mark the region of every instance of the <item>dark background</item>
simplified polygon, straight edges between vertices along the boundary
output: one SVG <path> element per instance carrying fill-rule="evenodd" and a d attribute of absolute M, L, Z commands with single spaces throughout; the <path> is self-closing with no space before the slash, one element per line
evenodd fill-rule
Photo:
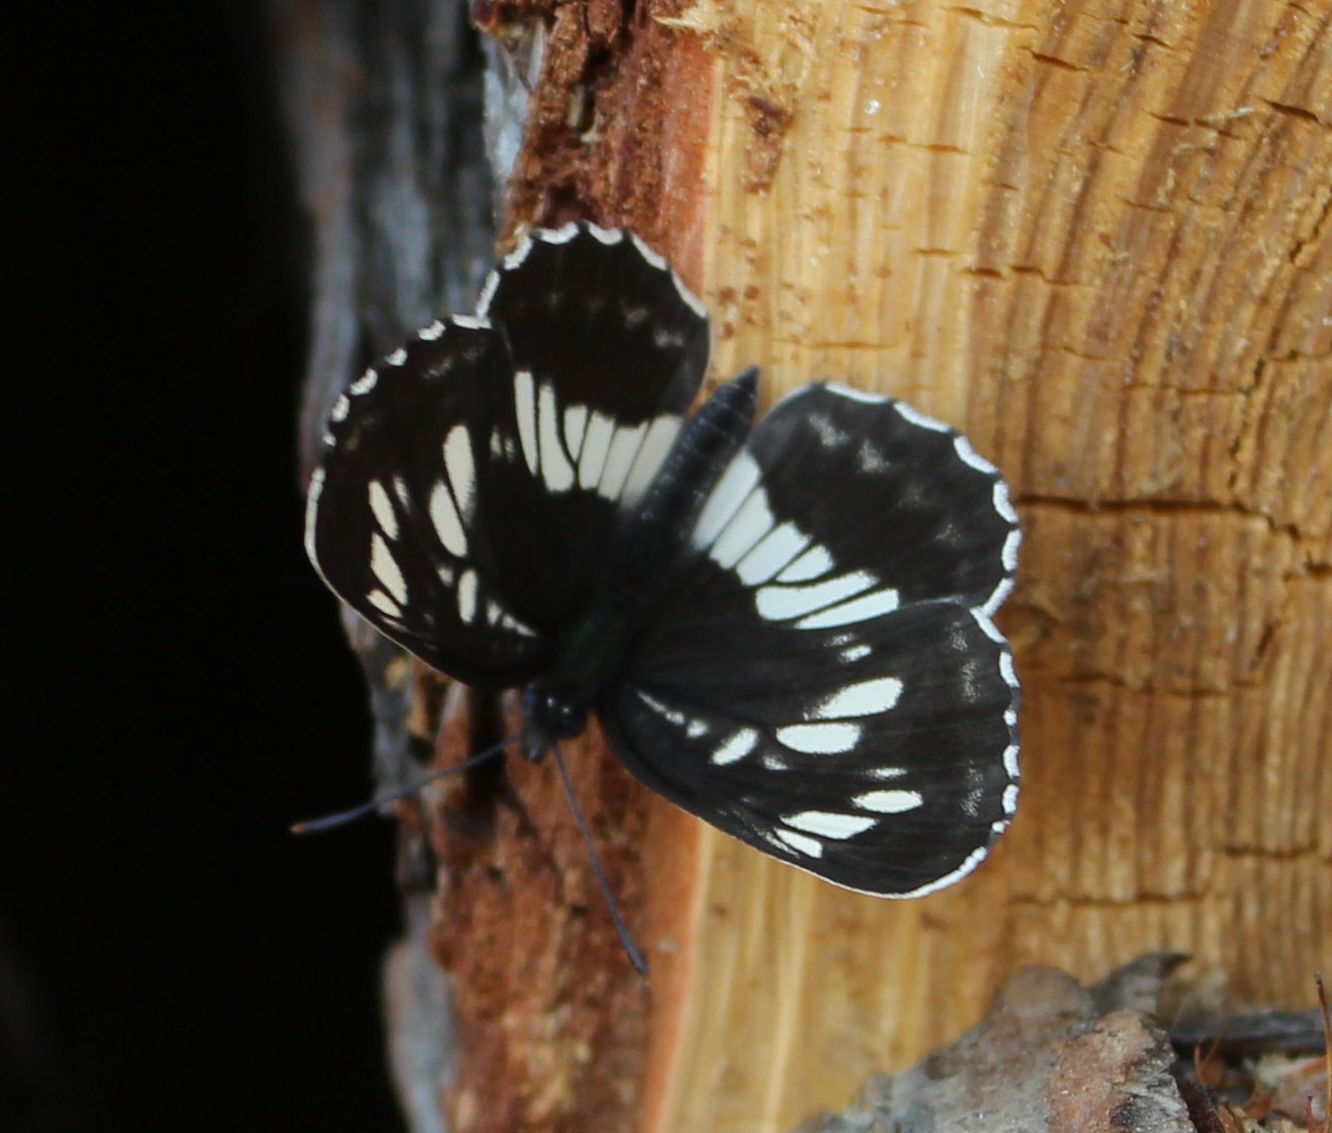
<path fill-rule="evenodd" d="M 398 928 L 390 826 L 381 820 L 306 841 L 288 835 L 289 822 L 360 800 L 370 791 L 367 720 L 360 672 L 343 642 L 334 606 L 303 557 L 294 421 L 306 336 L 307 238 L 288 167 L 261 5 L 214 2 L 183 5 L 81 6 L 50 27 L 11 34 L 7 178 L 24 200 L 11 219 L 6 273 L 19 295 L 6 309 L 4 387 L 7 694 L 0 805 L 0 1130 L 401 1130 L 385 1072 L 378 988 L 380 956 Z"/>

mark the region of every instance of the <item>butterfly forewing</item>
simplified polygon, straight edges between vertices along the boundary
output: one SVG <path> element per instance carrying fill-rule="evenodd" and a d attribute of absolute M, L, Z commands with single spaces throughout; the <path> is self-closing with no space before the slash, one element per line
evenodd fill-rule
<path fill-rule="evenodd" d="M 625 233 L 573 224 L 527 238 L 490 276 L 477 317 L 436 321 L 352 383 L 335 405 L 308 500 L 307 545 L 312 559 L 334 591 L 385 634 L 441 671 L 477 686 L 512 688 L 542 673 L 562 631 L 586 607 L 613 533 L 664 460 L 707 364 L 708 327 L 701 309 L 661 260 Z"/>
<path fill-rule="evenodd" d="M 448 321 L 436 325 L 370 370 L 341 395 L 332 412 L 323 461 L 312 482 L 307 507 L 306 541 L 310 557 L 333 590 L 382 632 L 436 668 L 474 684 L 507 686 L 541 670 L 551 649 L 526 611 L 519 613 L 493 571 L 477 515 L 483 505 L 480 479 L 489 459 L 482 446 L 491 417 L 486 384 L 506 380 L 512 369 L 503 340 L 483 326 Z"/>
<path fill-rule="evenodd" d="M 643 628 L 623 678 L 600 711 L 611 742 L 631 770 L 661 794 L 769 853 L 852 889 L 887 895 L 913 895 L 944 885 L 974 868 L 1011 816 L 1016 800 L 1016 686 L 1009 649 L 988 616 L 1007 590 L 1016 561 L 1017 531 L 1001 480 L 955 433 L 888 400 L 812 385 L 766 417 L 712 494 L 695 531 L 697 557 L 679 589 Z"/>
<path fill-rule="evenodd" d="M 509 256 L 487 285 L 481 308 L 505 338 L 513 359 L 511 376 L 491 388 L 496 419 L 514 421 L 513 435 L 491 441 L 508 456 L 493 467 L 495 510 L 488 513 L 487 535 L 497 577 L 515 582 L 552 630 L 565 626 L 585 608 L 604 565 L 605 549 L 622 513 L 639 499 L 669 450 L 702 379 L 709 351 L 708 325 L 701 309 L 662 261 L 625 233 L 573 225 L 534 235 Z"/>

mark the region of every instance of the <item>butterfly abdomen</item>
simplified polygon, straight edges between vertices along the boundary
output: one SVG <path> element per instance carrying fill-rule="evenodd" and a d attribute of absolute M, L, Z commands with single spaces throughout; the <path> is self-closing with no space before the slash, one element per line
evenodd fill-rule
<path fill-rule="evenodd" d="M 647 607 L 670 585 L 675 567 L 706 499 L 732 458 L 742 447 L 750 431 L 757 400 L 758 369 L 753 366 L 719 388 L 685 426 L 636 510 L 627 516 L 610 551 L 607 564 L 607 598 L 630 607 Z"/>
<path fill-rule="evenodd" d="M 719 388 L 683 429 L 637 507 L 627 513 L 608 553 L 599 587 L 585 610 L 562 634 L 557 654 L 547 673 L 526 690 L 525 707 L 533 734 L 528 750 L 530 758 L 539 758 L 550 735 L 577 734 L 598 694 L 617 677 L 638 628 L 644 624 L 657 600 L 669 591 L 692 527 L 708 495 L 749 434 L 757 398 L 758 368 L 751 368 Z"/>

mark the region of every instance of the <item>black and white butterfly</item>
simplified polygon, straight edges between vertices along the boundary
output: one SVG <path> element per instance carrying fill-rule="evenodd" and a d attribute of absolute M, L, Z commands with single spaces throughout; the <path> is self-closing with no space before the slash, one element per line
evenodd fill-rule
<path fill-rule="evenodd" d="M 476 315 L 436 321 L 352 383 L 332 407 L 322 460 L 309 488 L 305 544 L 328 586 L 381 632 L 439 671 L 477 687 L 524 688 L 525 754 L 534 760 L 597 716 L 613 750 L 636 777 L 677 805 L 774 857 L 853 890 L 890 897 L 920 896 L 955 882 L 976 867 L 1014 814 L 1018 789 L 1017 684 L 1009 646 L 990 618 L 1011 589 L 1020 535 L 1004 481 L 958 432 L 894 400 L 823 382 L 801 387 L 751 429 L 759 377 L 753 369 L 722 385 L 689 417 L 710 357 L 708 316 L 661 258 L 630 233 L 575 223 L 531 234 L 488 278 Z"/>

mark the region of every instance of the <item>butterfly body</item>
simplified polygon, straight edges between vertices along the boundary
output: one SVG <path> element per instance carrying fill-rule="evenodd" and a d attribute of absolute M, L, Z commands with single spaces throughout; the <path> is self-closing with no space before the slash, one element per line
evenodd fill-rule
<path fill-rule="evenodd" d="M 535 233 L 499 265 L 483 292 L 477 315 L 437 321 L 352 383 L 332 407 L 324 454 L 309 491 L 305 540 L 312 561 L 334 591 L 383 633 L 439 671 L 481 688 L 523 688 L 525 756 L 539 760 L 554 740 L 579 734 L 594 712 L 614 752 L 637 778 L 679 806 L 766 853 L 848 888 L 888 897 L 921 896 L 967 875 L 1008 825 L 1017 805 L 1017 687 L 1010 649 L 991 617 L 1011 588 L 1020 536 L 1002 477 L 959 433 L 895 400 L 823 382 L 793 392 L 753 426 L 757 371 L 723 384 L 690 416 L 708 361 L 708 317 L 661 258 L 630 234 L 574 224 Z"/>
<path fill-rule="evenodd" d="M 654 601 L 669 588 L 688 544 L 687 535 L 717 481 L 749 431 L 757 396 L 758 371 L 752 368 L 719 388 L 682 430 L 633 515 L 627 516 L 608 554 L 605 567 L 588 609 L 559 638 L 559 649 L 548 673 L 530 684 L 522 697 L 526 723 L 523 749 L 529 760 L 541 760 L 555 739 L 572 738 L 585 730 L 587 716 L 632 646 L 633 630 L 651 614 Z"/>

